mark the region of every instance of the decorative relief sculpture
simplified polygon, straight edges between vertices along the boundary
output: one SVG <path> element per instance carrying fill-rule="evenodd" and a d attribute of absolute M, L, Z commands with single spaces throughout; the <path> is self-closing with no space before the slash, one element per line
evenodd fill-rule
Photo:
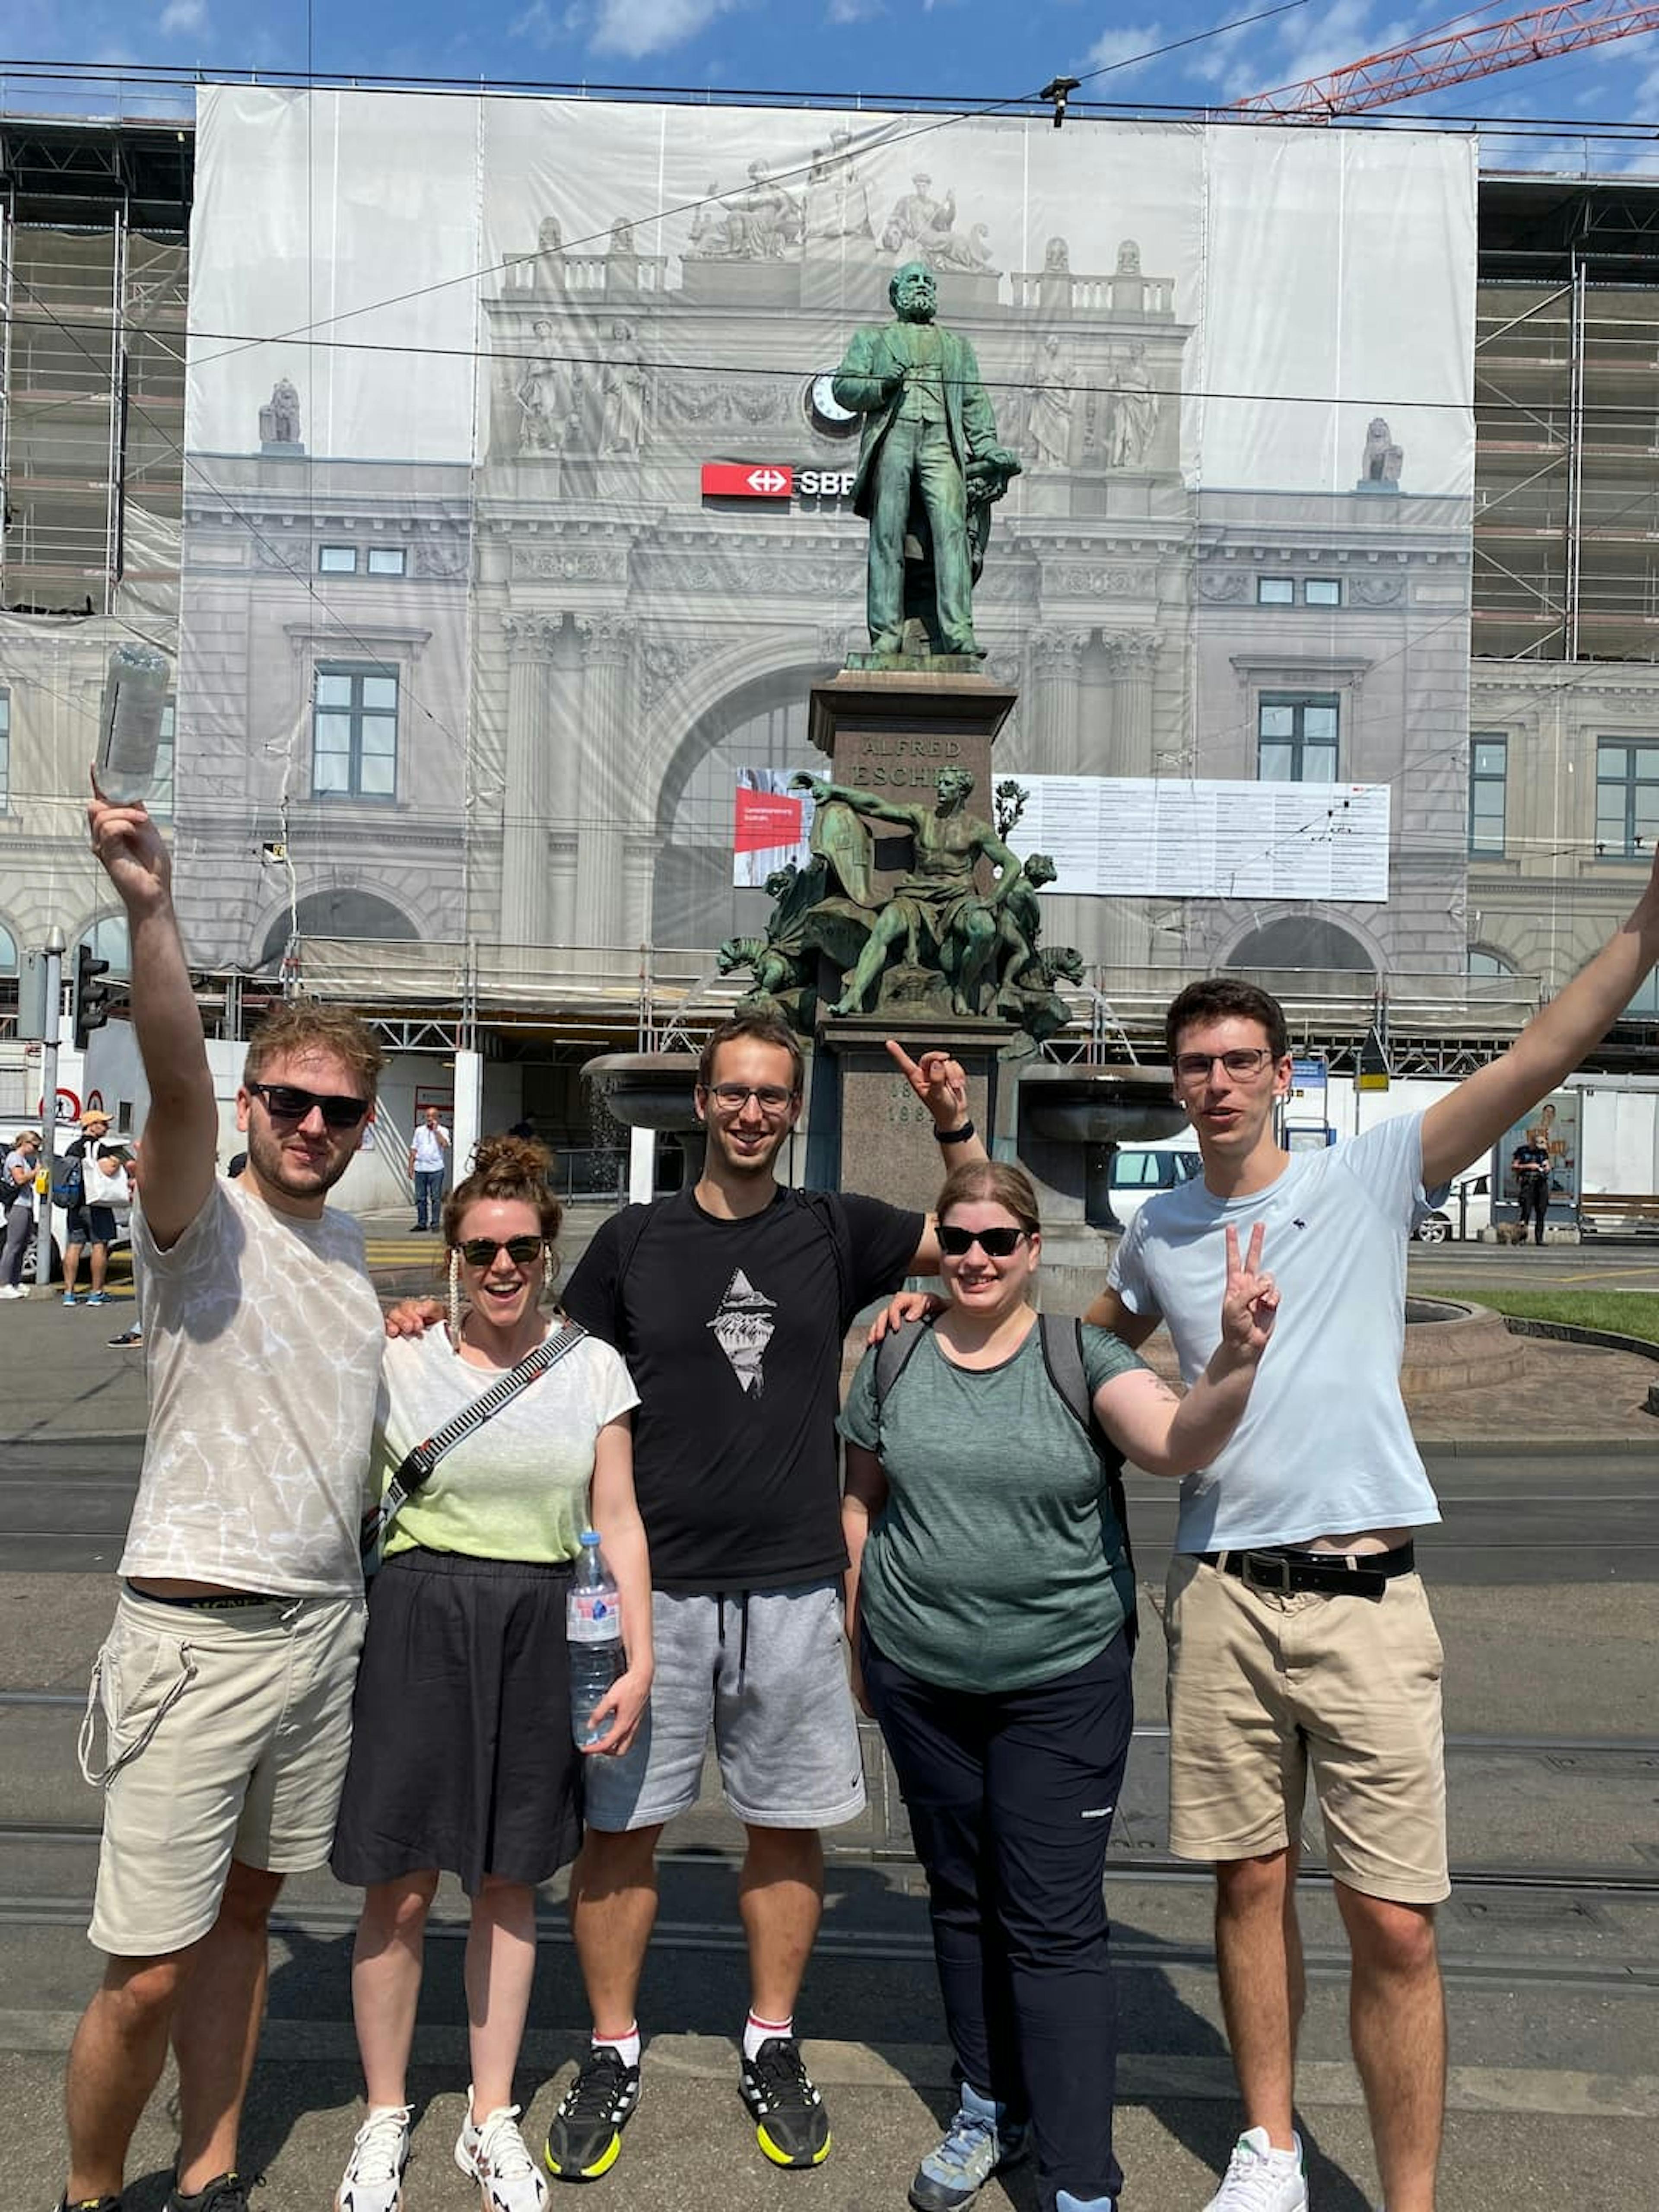
<path fill-rule="evenodd" d="M 1064 471 L 1072 467 L 1076 442 L 1077 420 L 1076 370 L 1058 335 L 1050 334 L 1043 342 L 1027 419 L 1027 436 L 1036 468 Z"/>
<path fill-rule="evenodd" d="M 874 226 L 868 190 L 859 175 L 849 151 L 852 135 L 842 128 L 832 131 L 828 149 L 816 149 L 804 196 L 803 219 L 805 250 L 809 256 L 817 246 L 840 247 L 853 240 L 874 244 Z"/>
<path fill-rule="evenodd" d="M 533 325 L 533 338 L 539 350 L 530 357 L 514 393 L 520 411 L 520 451 L 527 453 L 560 453 L 569 441 L 579 419 L 582 383 L 580 370 L 558 357 L 550 350 L 556 342 L 553 323 L 540 318 Z"/>
<path fill-rule="evenodd" d="M 650 381 L 643 352 L 637 344 L 632 325 L 620 320 L 611 325 L 608 358 L 601 370 L 601 422 L 599 450 L 601 459 L 638 453 L 645 441 Z"/>
<path fill-rule="evenodd" d="M 935 199 L 931 191 L 932 179 L 926 172 L 915 174 L 912 191 L 896 201 L 883 231 L 881 243 L 885 252 L 925 258 L 941 270 L 993 276 L 1000 273 L 992 264 L 988 241 L 988 225 L 977 222 L 966 235 L 957 230 L 954 194 L 947 191 L 944 200 Z"/>
<path fill-rule="evenodd" d="M 1160 404 L 1146 358 L 1146 346 L 1135 343 L 1115 357 L 1109 380 L 1107 434 L 1108 465 L 1117 468 L 1136 468 L 1144 465 L 1156 432 Z"/>

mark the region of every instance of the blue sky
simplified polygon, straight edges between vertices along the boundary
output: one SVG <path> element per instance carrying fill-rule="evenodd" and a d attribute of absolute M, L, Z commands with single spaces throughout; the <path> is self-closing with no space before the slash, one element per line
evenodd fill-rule
<path fill-rule="evenodd" d="M 37 0 L 0 15 L 0 58 L 214 70 L 295 70 L 512 80 L 993 100 L 1035 88 L 1053 76 L 1110 69 L 1079 94 L 1129 102 L 1218 105 L 1356 60 L 1445 22 L 1443 0 L 1414 9 L 1393 0 L 1315 0 L 1153 60 L 1137 58 L 1273 0 L 1167 0 L 1160 9 L 1129 0 L 1113 9 L 1091 0 Z M 1395 112 L 1493 118 L 1488 165 L 1562 167 L 1604 172 L 1656 166 L 1659 141 L 1589 143 L 1571 136 L 1574 125 L 1632 121 L 1659 112 L 1659 39 L 1651 34 L 1482 80 Z M 69 84 L 48 93 L 15 77 L 0 80 L 4 106 L 108 112 L 110 90 Z M 1553 148 L 1504 139 L 1506 120 L 1559 118 L 1568 133 Z M 156 96 L 122 94 L 129 112 L 155 111 Z M 1512 0 L 1464 20 L 1510 13 Z"/>

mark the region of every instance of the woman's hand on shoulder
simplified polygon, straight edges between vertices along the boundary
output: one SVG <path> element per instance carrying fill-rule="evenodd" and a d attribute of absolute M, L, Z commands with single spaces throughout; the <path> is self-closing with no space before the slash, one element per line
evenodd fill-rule
<path fill-rule="evenodd" d="M 1225 1228 L 1227 1272 L 1220 1331 L 1223 1346 L 1235 1364 L 1252 1364 L 1259 1360 L 1271 1336 L 1280 1300 L 1273 1277 L 1261 1267 L 1265 1225 L 1258 1221 L 1252 1231 L 1248 1251 L 1242 1259 L 1237 1228 L 1231 1224 Z"/>
<path fill-rule="evenodd" d="M 888 1333 L 910 1322 L 927 1319 L 947 1310 L 949 1301 L 933 1293 L 919 1291 L 902 1290 L 896 1293 L 886 1308 L 876 1316 L 870 1328 L 866 1340 L 868 1346 L 878 1345 Z"/>
<path fill-rule="evenodd" d="M 421 1337 L 430 1328 L 442 1322 L 445 1317 L 444 1307 L 434 1298 L 403 1299 L 390 1309 L 385 1316 L 385 1328 L 387 1338 Z"/>
<path fill-rule="evenodd" d="M 616 1682 L 593 1711 L 602 1732 L 599 1741 L 582 1747 L 587 1756 L 619 1757 L 627 1751 L 635 1737 L 648 1702 L 653 1672 L 651 1663 L 631 1667 Z M 615 1716 L 611 1722 L 605 1719 L 606 1715 Z"/>

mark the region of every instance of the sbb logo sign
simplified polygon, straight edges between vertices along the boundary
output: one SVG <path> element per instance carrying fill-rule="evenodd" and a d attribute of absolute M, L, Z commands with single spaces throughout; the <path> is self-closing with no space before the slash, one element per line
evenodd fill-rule
<path fill-rule="evenodd" d="M 702 493 L 706 496 L 751 499 L 787 500 L 796 492 L 805 499 L 846 499 L 851 495 L 855 478 L 855 471 L 805 468 L 773 463 L 721 462 L 702 465 Z"/>

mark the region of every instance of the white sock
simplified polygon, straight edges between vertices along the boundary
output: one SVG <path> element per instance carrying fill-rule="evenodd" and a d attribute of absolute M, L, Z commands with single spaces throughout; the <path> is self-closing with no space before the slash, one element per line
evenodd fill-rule
<path fill-rule="evenodd" d="M 591 2039 L 593 2050 L 611 2049 L 616 2051 L 624 2064 L 630 2068 L 636 2067 L 641 2063 L 641 2043 L 636 2021 L 624 2035 L 607 2037 L 594 2032 Z"/>
<path fill-rule="evenodd" d="M 747 2015 L 742 2039 L 742 2053 L 744 2059 L 753 2062 L 764 2041 L 774 2038 L 792 2036 L 793 2032 L 793 2014 L 781 2023 L 762 2020 L 751 2011 Z"/>

